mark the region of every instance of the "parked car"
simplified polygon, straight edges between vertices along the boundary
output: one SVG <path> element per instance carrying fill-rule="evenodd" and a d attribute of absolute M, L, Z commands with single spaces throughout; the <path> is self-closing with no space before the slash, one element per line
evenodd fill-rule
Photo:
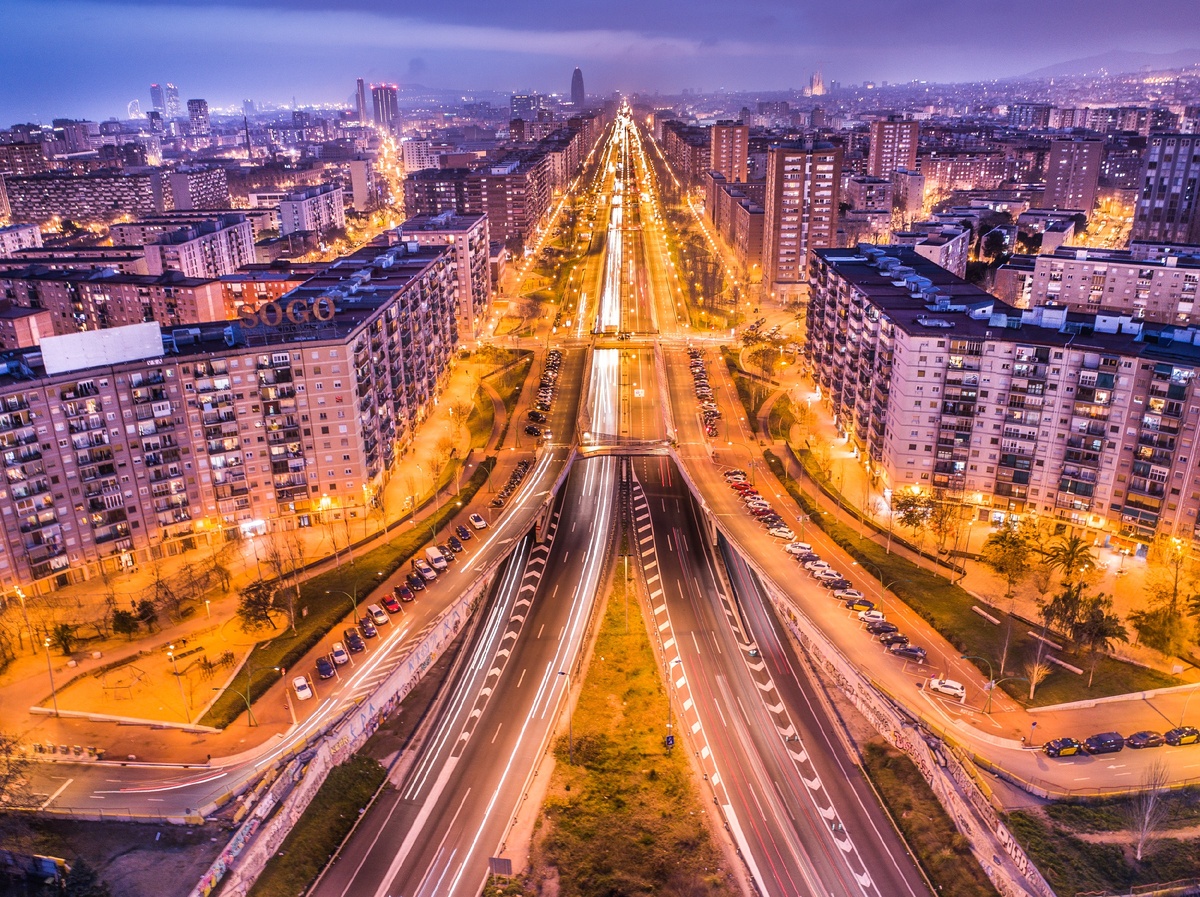
<path fill-rule="evenodd" d="M 962 700 L 965 700 L 966 694 L 965 686 L 961 683 L 954 680 L 938 678 L 930 678 L 928 688 L 932 691 Z"/>
<path fill-rule="evenodd" d="M 469 541 L 474 537 L 470 529 L 466 525 L 460 524 L 455 527 L 455 533 L 459 539 L 464 542 Z"/>
<path fill-rule="evenodd" d="M 365 651 L 365 645 L 360 634 L 356 628 L 351 627 L 344 630 L 343 637 L 345 645 L 350 653 L 360 653 Z"/>
<path fill-rule="evenodd" d="M 1084 740 L 1084 749 L 1090 754 L 1096 754 L 1117 753 L 1124 749 L 1125 743 L 1124 737 L 1119 732 L 1105 732 L 1090 736 Z"/>
<path fill-rule="evenodd" d="M 455 553 L 460 553 L 465 550 L 461 541 L 455 536 L 451 536 L 447 538 L 446 544 L 451 551 Z"/>
<path fill-rule="evenodd" d="M 1192 726 L 1181 726 L 1170 730 L 1164 733 L 1164 739 L 1168 745 L 1176 746 L 1200 743 L 1200 730 Z"/>
<path fill-rule="evenodd" d="M 424 580 L 417 573 L 409 573 L 405 575 L 406 582 L 411 590 L 415 592 L 424 590 L 426 586 Z"/>
<path fill-rule="evenodd" d="M 819 559 L 806 562 L 803 565 L 804 569 L 812 571 L 830 568 L 830 564 L 822 560 Z"/>
<path fill-rule="evenodd" d="M 316 670 L 318 675 L 322 680 L 332 678 L 335 674 L 334 664 L 325 656 L 321 656 L 316 659 Z"/>
<path fill-rule="evenodd" d="M 768 529 L 768 535 L 774 538 L 781 539 L 790 539 L 794 537 L 794 533 L 789 528 L 776 526 Z"/>
<path fill-rule="evenodd" d="M 422 558 L 413 558 L 413 565 L 416 572 L 421 578 L 428 582 L 436 579 L 437 573 L 431 565 Z"/>
<path fill-rule="evenodd" d="M 473 513 L 468 517 L 469 522 L 474 529 L 479 530 L 486 529 L 488 525 L 484 518 L 477 513 Z"/>
<path fill-rule="evenodd" d="M 869 634 L 876 636 L 887 633 L 898 631 L 898 627 L 894 624 L 885 620 L 868 623 L 866 628 Z"/>
<path fill-rule="evenodd" d="M 330 656 L 335 665 L 343 665 L 349 662 L 350 658 L 348 653 L 342 642 L 335 642 L 332 646 Z"/>
<path fill-rule="evenodd" d="M 858 590 L 850 588 L 837 590 L 834 594 L 835 597 L 842 600 L 847 601 L 865 598 L 862 592 Z"/>
<path fill-rule="evenodd" d="M 378 632 L 369 614 L 364 616 L 359 620 L 359 629 L 364 638 L 373 638 L 377 636 Z"/>
<path fill-rule="evenodd" d="M 895 631 L 880 633 L 877 640 L 885 647 L 890 648 L 895 645 L 901 645 L 908 644 L 909 640 L 907 636 Z"/>
<path fill-rule="evenodd" d="M 812 552 L 812 545 L 805 542 L 793 541 L 784 546 L 784 550 L 789 554 L 795 556 Z"/>
<path fill-rule="evenodd" d="M 302 676 L 298 676 L 293 679 L 292 684 L 298 699 L 302 701 L 307 700 L 313 697 L 314 693 L 306 677 Z"/>
<path fill-rule="evenodd" d="M 888 649 L 893 656 L 918 663 L 924 663 L 927 653 L 925 649 L 917 646 L 896 644 Z"/>
<path fill-rule="evenodd" d="M 1061 757 L 1072 756 L 1081 753 L 1084 749 L 1082 743 L 1075 739 L 1070 737 L 1063 737 L 1046 742 L 1042 747 L 1043 752 L 1048 756 L 1056 758 Z"/>
<path fill-rule="evenodd" d="M 373 623 L 377 626 L 385 625 L 389 623 L 389 619 L 387 613 L 378 605 L 373 604 L 368 606 L 367 612 Z"/>
<path fill-rule="evenodd" d="M 855 611 L 867 611 L 875 609 L 875 603 L 867 599 L 860 596 L 858 597 L 846 599 L 844 603 L 846 608 Z"/>
<path fill-rule="evenodd" d="M 401 612 L 401 607 L 399 602 L 394 595 L 388 595 L 381 598 L 381 603 L 386 611 L 391 614 L 393 614 Z"/>
<path fill-rule="evenodd" d="M 1162 746 L 1165 742 L 1164 736 L 1156 732 L 1150 731 L 1140 731 L 1131 735 L 1126 738 L 1126 746 L 1135 749 L 1152 748 Z"/>
<path fill-rule="evenodd" d="M 885 622 L 885 616 L 881 611 L 872 609 L 860 611 L 857 615 L 857 619 L 861 622 L 868 623 Z"/>

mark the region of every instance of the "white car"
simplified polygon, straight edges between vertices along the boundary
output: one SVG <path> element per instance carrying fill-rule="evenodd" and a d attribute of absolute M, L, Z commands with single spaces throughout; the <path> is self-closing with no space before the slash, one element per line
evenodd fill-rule
<path fill-rule="evenodd" d="M 349 662 L 349 655 L 344 646 L 341 642 L 336 642 L 332 645 L 330 657 L 335 665 L 343 665 Z"/>
<path fill-rule="evenodd" d="M 961 683 L 954 680 L 934 678 L 930 678 L 928 688 L 933 691 L 965 701 L 966 693 L 965 686 Z"/>
<path fill-rule="evenodd" d="M 486 529 L 488 525 L 482 516 L 476 513 L 472 513 L 468 518 L 470 525 L 476 530 L 481 530 Z"/>
<path fill-rule="evenodd" d="M 830 568 L 814 571 L 814 578 L 819 582 L 828 582 L 843 581 L 845 578 L 841 573 Z"/>
<path fill-rule="evenodd" d="M 812 547 L 810 543 L 793 541 L 784 546 L 785 551 L 794 556 L 808 553 L 812 551 Z"/>
<path fill-rule="evenodd" d="M 767 530 L 768 534 L 774 538 L 788 540 L 794 539 L 794 535 L 793 531 L 785 527 L 772 527 Z"/>
<path fill-rule="evenodd" d="M 871 609 L 858 612 L 857 619 L 861 622 L 866 623 L 883 622 L 887 618 L 881 611 Z"/>
<path fill-rule="evenodd" d="M 814 573 L 822 570 L 831 569 L 830 563 L 818 559 L 818 560 L 809 561 L 804 564 L 804 569 Z"/>
<path fill-rule="evenodd" d="M 853 600 L 863 598 L 865 597 L 861 591 L 854 589 L 840 589 L 833 592 L 834 597 L 841 600 Z"/>
<path fill-rule="evenodd" d="M 298 676 L 293 679 L 292 684 L 298 699 L 302 701 L 312 698 L 314 695 L 313 691 L 306 677 L 302 676 Z"/>
<path fill-rule="evenodd" d="M 387 625 L 390 621 L 386 612 L 378 605 L 373 604 L 368 606 L 367 612 L 371 618 L 373 623 L 377 626 Z"/>

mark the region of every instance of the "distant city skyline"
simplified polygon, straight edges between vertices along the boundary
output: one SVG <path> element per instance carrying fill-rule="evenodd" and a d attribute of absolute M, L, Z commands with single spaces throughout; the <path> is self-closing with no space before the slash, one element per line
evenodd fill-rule
<path fill-rule="evenodd" d="M 0 121 L 48 120 L 58 116 L 102 118 L 121 115 L 132 98 L 151 109 L 149 84 L 174 82 L 186 98 L 206 98 L 214 108 L 238 106 L 245 97 L 276 104 L 353 104 L 355 78 L 423 85 L 435 89 L 553 92 L 569 96 L 571 71 L 578 65 L 586 72 L 591 96 L 627 91 L 783 90 L 805 86 L 813 69 L 823 71 L 826 84 L 918 80 L 947 83 L 1016 77 L 1044 67 L 1115 51 L 1128 57 L 1186 51 L 1200 60 L 1200 24 L 1190 0 L 1159 0 L 1153 16 L 1139 15 L 1130 0 L 1096 0 L 1085 10 L 1027 0 L 969 10 L 937 0 L 915 14 L 887 0 L 856 0 L 834 7 L 811 0 L 765 0 L 731 17 L 720 0 L 697 0 L 684 6 L 665 0 L 607 3 L 602 10 L 518 0 L 500 7 L 477 0 L 465 0 L 447 10 L 351 1 L 237 2 L 213 6 L 190 0 L 151 3 L 135 0 L 6 0 L 5 89 L 0 97 Z"/>

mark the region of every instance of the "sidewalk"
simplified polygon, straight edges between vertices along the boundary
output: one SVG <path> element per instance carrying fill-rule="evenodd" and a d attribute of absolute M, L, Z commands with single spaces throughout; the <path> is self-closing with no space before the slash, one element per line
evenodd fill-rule
<path fill-rule="evenodd" d="M 84 644 L 68 659 L 52 648 L 49 657 L 59 710 L 124 717 L 174 727 L 200 716 L 214 689 L 222 685 L 263 634 L 244 634 L 235 615 L 239 590 L 254 579 L 273 575 L 257 545 L 270 537 L 259 536 L 228 544 L 216 553 L 205 545 L 183 555 L 112 578 L 117 608 L 153 593 L 155 579 L 185 575 L 188 563 L 211 568 L 217 558 L 229 570 L 230 588 L 215 588 L 190 602 L 190 614 L 174 624 L 160 614 L 161 629 L 131 641 L 117 636 Z M 194 755 L 198 738 L 213 756 L 244 750 L 286 728 L 290 720 L 282 700 L 255 702 L 258 729 L 247 729 L 240 720 L 219 735 L 115 724 L 28 714 L 29 706 L 52 707 L 46 650 L 20 652 L 0 679 L 0 713 L 12 733 L 25 741 L 101 746 L 110 756 L 147 755 L 148 750 L 169 757 L 178 748 Z M 449 436 L 458 460 L 467 460 L 461 473 L 468 475 L 486 454 L 499 454 L 499 438 L 507 422 L 503 400 L 489 382 L 482 381 L 493 404 L 494 418 L 486 447 L 471 451 L 469 428 L 454 426 L 449 413 L 456 402 L 469 400 L 474 381 L 471 362 L 459 362 L 438 402 L 405 454 L 410 462 L 386 484 L 382 504 L 391 528 L 408 527 L 414 516 L 404 497 L 412 487 L 423 492 L 415 517 L 418 524 L 456 495 L 456 476 L 443 473 L 444 484 L 434 497 L 429 479 L 413 481 L 411 467 L 429 468 L 425 462 Z M 384 515 L 375 510 L 365 516 L 358 512 L 337 520 L 335 526 L 316 526 L 295 531 L 303 540 L 303 558 L 315 558 L 303 579 L 339 567 L 342 560 L 376 545 L 383 536 Z M 96 579 L 28 600 L 31 625 L 86 621 L 108 610 L 101 583 Z M 499 477 L 517 460 L 512 452 L 500 454 Z M 168 645 L 175 645 L 174 662 L 167 656 Z M 215 667 L 201 667 L 206 657 Z"/>

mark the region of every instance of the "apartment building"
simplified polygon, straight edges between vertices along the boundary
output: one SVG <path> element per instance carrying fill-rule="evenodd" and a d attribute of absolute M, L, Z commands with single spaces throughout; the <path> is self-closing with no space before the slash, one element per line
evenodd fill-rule
<path fill-rule="evenodd" d="M 9 256 L 23 249 L 38 248 L 43 246 L 40 228 L 35 224 L 14 224 L 0 228 L 0 257 Z"/>
<path fill-rule="evenodd" d="M 394 233 L 397 243 L 414 243 L 421 247 L 439 248 L 452 247 L 457 274 L 457 312 L 459 337 L 463 340 L 478 338 L 490 313 L 492 292 L 489 265 L 490 232 L 488 215 L 459 215 L 451 210 L 434 216 L 415 216 L 405 221 Z"/>
<path fill-rule="evenodd" d="M 975 506 L 979 518 L 999 522 L 1008 516 L 1035 513 L 1102 538 L 1147 542 L 1160 532 L 1196 539 L 1200 492 L 1200 463 L 1193 446 L 1200 413 L 1196 374 L 1200 367 L 1200 330 L 1136 320 L 1128 315 L 1076 314 L 1063 307 L 1017 310 L 905 249 L 863 246 L 814 252 L 807 347 L 815 375 L 832 404 L 838 425 L 851 436 L 883 490 L 932 489 Z"/>
<path fill-rule="evenodd" d="M 1036 256 L 1015 256 L 997 273 L 996 290 L 1001 299 L 1021 307 L 1060 305 L 1073 312 L 1127 315 L 1135 319 L 1185 326 L 1200 325 L 1200 310 L 1197 306 L 1197 294 L 1200 289 L 1200 258 L 1195 255 L 1163 254 L 1153 258 L 1141 258 L 1132 250 L 1108 250 L 1062 246 L 1053 253 Z"/>
<path fill-rule="evenodd" d="M 215 209 L 224 209 L 230 206 L 230 194 L 225 169 L 217 167 L 210 168 L 187 168 L 172 172 L 167 176 L 174 209 L 180 210 Z"/>
<path fill-rule="evenodd" d="M 1132 239 L 1167 243 L 1200 244 L 1200 135 L 1168 134 L 1154 134 L 1148 139 L 1138 199 L 1136 203 Z"/>
<path fill-rule="evenodd" d="M 234 216 L 250 221 L 254 241 L 262 239 L 264 232 L 279 230 L 278 211 L 272 208 L 260 208 L 242 209 L 223 208 L 207 210 L 176 210 L 143 217 L 131 222 L 122 222 L 111 225 L 109 232 L 114 247 L 127 247 L 144 246 L 167 234 L 185 227 L 193 227 Z"/>
<path fill-rule="evenodd" d="M 916 171 L 924 177 L 924 187 L 932 196 L 945 197 L 956 191 L 998 189 L 1006 179 L 1008 171 L 1008 160 L 1002 151 L 954 151 L 932 150 L 919 153 L 916 160 Z M 899 167 L 904 170 L 909 170 L 904 166 Z"/>
<path fill-rule="evenodd" d="M 163 173 L 156 170 L 138 172 L 106 170 L 79 175 L 66 172 L 51 172 L 26 176 L 4 175 L 4 184 L 12 221 L 40 223 L 57 217 L 81 222 L 111 221 L 126 215 L 142 216 L 158 213 L 171 208 L 172 198 L 169 190 L 165 189 Z"/>
<path fill-rule="evenodd" d="M 685 125 L 682 121 L 670 120 L 662 123 L 662 148 L 664 156 L 681 182 L 689 187 L 698 186 L 704 173 L 712 168 L 712 153 L 711 140 L 707 128 Z"/>
<path fill-rule="evenodd" d="M 111 331 L 44 338 L 39 352 L 9 352 L 0 357 L 0 447 L 8 482 L 0 492 L 0 584 L 51 587 L 95 573 L 98 564 L 108 569 L 130 566 L 139 557 L 191 547 L 200 532 L 250 533 L 315 525 L 328 513 L 362 515 L 444 383 L 457 341 L 454 307 L 454 270 L 448 250 L 410 250 L 400 245 L 380 252 L 376 247 L 338 261 L 285 299 L 278 315 L 266 315 L 250 329 L 224 323 L 166 330 L 151 322 Z"/>
<path fill-rule="evenodd" d="M 749 127 L 741 122 L 721 121 L 710 127 L 710 169 L 721 173 L 728 182 L 745 182 L 748 178 L 748 161 Z"/>
<path fill-rule="evenodd" d="M 809 141 L 771 146 L 768 151 L 763 230 L 763 280 L 778 297 L 795 300 L 799 298 L 802 284 L 807 280 L 809 250 L 835 246 L 841 184 L 842 146 Z"/>
<path fill-rule="evenodd" d="M 324 184 L 286 195 L 279 204 L 278 211 L 281 236 L 302 232 L 311 232 L 322 234 L 334 229 L 344 229 L 345 223 L 343 188 L 329 184 Z"/>
<path fill-rule="evenodd" d="M 144 246 L 150 275 L 162 274 L 169 271 L 178 272 L 186 277 L 201 279 L 214 279 L 255 261 L 255 246 L 251 224 L 244 216 L 234 215 L 175 230 L 164 234 Z"/>
<path fill-rule="evenodd" d="M 857 175 L 845 179 L 842 200 L 848 204 L 849 209 L 861 211 L 883 211 L 891 214 L 893 202 L 893 186 L 890 178 L 873 177 L 868 175 Z"/>
<path fill-rule="evenodd" d="M 126 274 L 148 274 L 144 249 L 140 247 L 41 247 L 16 250 L 9 256 L 0 258 L 0 271 L 18 271 L 32 266 L 56 270 L 95 270 L 107 268 Z"/>
<path fill-rule="evenodd" d="M 893 231 L 891 240 L 894 245 L 909 246 L 919 255 L 961 278 L 965 277 L 972 234 L 971 230 L 955 224 L 948 224 L 938 221 L 916 222 L 909 231 Z"/>
<path fill-rule="evenodd" d="M 899 169 L 916 170 L 919 133 L 919 122 L 889 119 L 872 121 L 870 133 L 870 146 L 866 173 L 875 177 L 890 177 L 891 173 Z"/>
<path fill-rule="evenodd" d="M 1090 217 L 1095 204 L 1099 185 L 1104 146 L 1103 141 L 1096 139 L 1057 139 L 1052 141 L 1046 174 L 1046 187 L 1041 206 L 1050 209 L 1078 209 Z"/>

